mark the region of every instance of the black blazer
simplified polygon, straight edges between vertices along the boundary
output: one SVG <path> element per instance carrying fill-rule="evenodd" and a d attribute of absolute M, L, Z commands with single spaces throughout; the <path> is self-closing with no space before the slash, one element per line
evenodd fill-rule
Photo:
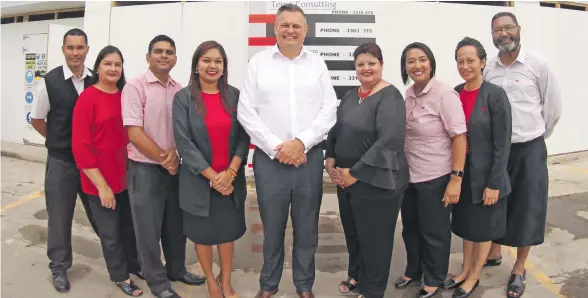
<path fill-rule="evenodd" d="M 499 190 L 499 197 L 503 198 L 511 192 L 511 187 L 507 170 L 507 166 L 511 143 L 512 127 L 511 107 L 506 92 L 500 87 L 484 80 L 481 86 L 471 115 L 467 125 L 467 139 L 469 159 L 468 166 L 470 173 L 472 196 L 474 204 L 482 202 L 485 187 Z M 456 92 L 460 93 L 464 87 L 465 82 L 455 87 Z"/>
<path fill-rule="evenodd" d="M 177 150 L 181 158 L 181 164 L 179 174 L 179 195 L 180 207 L 185 211 L 193 215 L 208 217 L 209 213 L 211 188 L 209 180 L 200 173 L 212 164 L 212 150 L 204 118 L 198 113 L 189 86 L 177 92 L 174 98 L 172 111 L 174 136 Z M 239 96 L 239 89 L 229 86 L 230 91 L 227 101 L 232 108 L 231 116 L 232 122 L 229 144 L 230 160 L 237 154 L 243 161 L 233 182 L 234 190 L 232 195 L 237 208 L 242 208 L 247 195 L 245 174 L 250 142 L 250 138 L 238 121 L 236 109 Z"/>

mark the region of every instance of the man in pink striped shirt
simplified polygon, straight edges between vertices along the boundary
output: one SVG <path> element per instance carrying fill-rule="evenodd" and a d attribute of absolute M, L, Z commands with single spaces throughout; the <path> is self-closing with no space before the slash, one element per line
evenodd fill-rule
<path fill-rule="evenodd" d="M 147 57 L 149 68 L 145 73 L 129 81 L 122 91 L 122 105 L 123 123 L 127 129 L 130 142 L 128 149 L 129 163 L 127 181 L 133 219 L 145 278 L 153 294 L 159 298 L 177 298 L 181 297 L 171 288 L 171 281 L 179 281 L 191 285 L 200 285 L 206 282 L 204 278 L 188 272 L 185 267 L 185 254 L 186 238 L 183 233 L 182 222 L 182 214 L 179 204 L 178 188 L 179 184 L 177 175 L 179 164 L 179 158 L 175 149 L 171 112 L 173 97 L 183 87 L 169 75 L 177 60 L 175 43 L 169 36 L 159 35 L 150 42 Z M 160 239 L 166 261 L 165 268 L 160 259 Z"/>

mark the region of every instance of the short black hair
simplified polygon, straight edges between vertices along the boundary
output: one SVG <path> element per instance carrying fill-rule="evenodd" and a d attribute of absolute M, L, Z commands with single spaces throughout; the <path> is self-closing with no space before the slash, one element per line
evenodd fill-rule
<path fill-rule="evenodd" d="M 175 51 L 176 47 L 174 40 L 168 36 L 161 34 L 163 35 L 158 35 L 151 40 L 148 47 L 148 53 L 150 54 L 153 49 L 153 45 L 158 42 L 160 42 L 162 41 L 170 43 L 170 44 L 174 49 Z"/>
<path fill-rule="evenodd" d="M 304 12 L 302 8 L 295 4 L 288 3 L 281 6 L 277 11 L 276 15 L 280 15 L 281 13 L 285 11 L 292 12 L 297 12 L 301 13 L 306 19 L 306 15 Z"/>
<path fill-rule="evenodd" d="M 492 19 L 491 22 L 491 28 L 493 28 L 493 22 L 497 19 L 502 17 L 506 17 L 506 16 L 510 17 L 517 26 L 519 25 L 516 17 L 513 13 L 509 12 L 500 12 L 496 14 L 495 14 Z"/>
<path fill-rule="evenodd" d="M 487 55 L 484 46 L 477 40 L 473 38 L 468 37 L 464 37 L 457 45 L 455 51 L 455 59 L 457 62 L 457 54 L 459 49 L 465 46 L 471 46 L 475 47 L 477 51 L 477 55 L 480 60 L 480 61 L 484 61 L 487 57 Z M 483 70 L 485 68 L 482 68 L 482 72 Z"/>
<path fill-rule="evenodd" d="M 354 60 L 355 61 L 359 55 L 364 54 L 369 54 L 373 56 L 378 59 L 380 63 L 383 63 L 383 58 L 381 49 L 376 43 L 372 42 L 368 42 L 363 44 L 362 44 L 356 48 L 353 54 Z"/>
<path fill-rule="evenodd" d="M 426 44 L 419 42 L 413 42 L 405 47 L 402 53 L 401 58 L 400 64 L 401 70 L 401 76 L 404 84 L 407 85 L 409 81 L 409 76 L 406 69 L 406 56 L 408 51 L 412 49 L 421 49 L 426 55 L 430 62 L 431 69 L 430 78 L 432 78 L 435 76 L 436 68 L 436 61 L 434 55 L 432 51 Z"/>
<path fill-rule="evenodd" d="M 69 30 L 64 34 L 63 41 L 63 45 L 65 45 L 67 36 L 83 36 L 85 42 L 87 46 L 88 44 L 88 38 L 86 33 L 82 30 L 78 28 L 74 28 Z"/>

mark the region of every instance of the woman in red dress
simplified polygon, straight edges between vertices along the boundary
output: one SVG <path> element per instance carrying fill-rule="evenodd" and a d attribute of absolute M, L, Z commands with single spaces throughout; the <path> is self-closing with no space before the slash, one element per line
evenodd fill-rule
<path fill-rule="evenodd" d="M 81 173 L 82 191 L 88 195 L 92 213 L 98 227 L 98 233 L 110 278 L 127 295 L 136 297 L 142 295 L 142 291 L 131 280 L 129 274 L 133 273 L 142 278 L 141 268 L 138 260 L 135 236 L 126 184 L 127 154 L 127 134 L 122 122 L 121 103 L 121 91 L 125 83 L 122 54 L 117 47 L 107 45 L 98 55 L 94 68 L 95 76 L 92 85 L 80 94 L 74 109 L 72 127 L 72 149 L 76 163 Z"/>
<path fill-rule="evenodd" d="M 175 94 L 172 113 L 176 146 L 181 160 L 179 179 L 180 206 L 183 211 L 183 232 L 195 245 L 196 252 L 207 279 L 209 298 L 236 297 L 231 281 L 234 241 L 243 236 L 246 230 L 244 210 L 244 204 L 246 197 L 245 167 L 249 149 L 250 138 L 238 122 L 236 111 L 240 91 L 228 84 L 228 63 L 226 54 L 222 46 L 214 41 L 208 41 L 201 44 L 195 51 L 192 62 L 189 86 Z M 212 271 L 213 245 L 217 245 L 221 270 L 219 276 L 215 278 Z"/>

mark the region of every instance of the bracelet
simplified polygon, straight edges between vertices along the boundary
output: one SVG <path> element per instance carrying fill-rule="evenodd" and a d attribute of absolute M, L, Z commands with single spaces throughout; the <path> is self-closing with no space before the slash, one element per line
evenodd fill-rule
<path fill-rule="evenodd" d="M 229 167 L 228 169 L 227 169 L 232 177 L 233 178 L 234 178 L 238 175 L 237 174 L 233 169 Z"/>

